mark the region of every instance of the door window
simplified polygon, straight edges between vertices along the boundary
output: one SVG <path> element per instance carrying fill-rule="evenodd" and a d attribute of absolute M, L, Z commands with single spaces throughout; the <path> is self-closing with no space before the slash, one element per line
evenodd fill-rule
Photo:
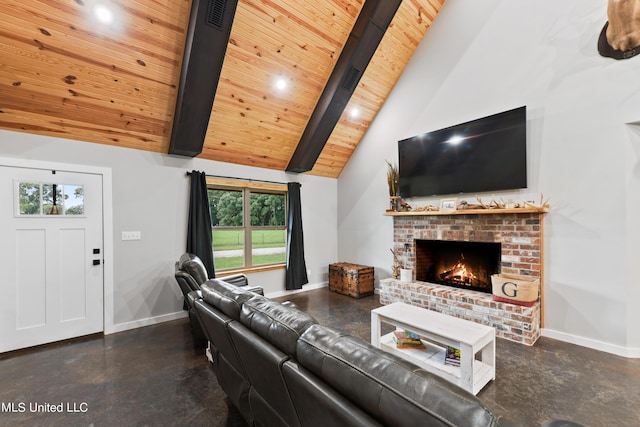
<path fill-rule="evenodd" d="M 72 184 L 60 184 L 25 182 L 16 182 L 16 216 L 84 216 L 84 186 Z"/>

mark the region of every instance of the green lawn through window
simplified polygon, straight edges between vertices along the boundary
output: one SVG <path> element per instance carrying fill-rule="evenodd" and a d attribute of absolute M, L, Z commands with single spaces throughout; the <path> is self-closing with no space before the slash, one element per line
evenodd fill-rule
<path fill-rule="evenodd" d="M 213 246 L 216 270 L 236 268 L 242 268 L 244 265 L 243 255 L 225 251 L 235 251 L 243 249 L 244 237 L 244 230 L 217 230 L 213 229 Z M 252 266 L 280 263 L 285 262 L 286 230 L 254 230 L 252 233 L 252 249 L 275 248 L 280 249 L 276 253 L 260 254 L 254 254 L 252 257 Z"/>

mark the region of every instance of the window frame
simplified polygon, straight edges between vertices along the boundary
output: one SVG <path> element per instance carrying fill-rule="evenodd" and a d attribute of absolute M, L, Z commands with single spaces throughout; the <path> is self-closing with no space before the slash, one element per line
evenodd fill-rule
<path fill-rule="evenodd" d="M 252 265 L 252 230 L 279 230 L 283 229 L 285 232 L 285 247 L 288 230 L 288 216 L 287 214 L 289 202 L 287 184 L 281 184 L 231 179 L 207 177 L 206 180 L 208 190 L 235 191 L 241 191 L 243 203 L 243 226 L 216 226 L 212 225 L 212 240 L 214 230 L 237 230 L 242 229 L 244 232 L 244 240 L 243 244 L 244 256 L 244 266 L 239 268 L 223 269 L 219 271 L 216 267 L 216 272 L 225 275 L 240 273 L 248 273 L 286 268 L 286 262 L 260 265 L 256 266 Z M 250 197 L 252 193 L 281 194 L 285 196 L 285 224 L 282 226 L 251 226 Z"/>

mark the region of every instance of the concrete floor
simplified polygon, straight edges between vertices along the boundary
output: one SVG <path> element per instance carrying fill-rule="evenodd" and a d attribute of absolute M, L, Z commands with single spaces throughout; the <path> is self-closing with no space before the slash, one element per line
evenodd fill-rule
<path fill-rule="evenodd" d="M 204 356 L 203 348 L 194 344 L 187 318 L 107 336 L 94 336 L 0 356 L 0 426 L 201 426 L 245 426 L 243 419 L 226 398 Z M 640 427 L 640 360 L 623 358 L 542 337 L 533 348 L 503 340 L 497 340 L 497 378 L 478 394 L 479 398 L 512 423 L 525 427 L 541 425 L 553 419 L 569 419 L 592 427 L 609 426 Z M 338 328 L 368 341 L 370 332 L 370 310 L 380 305 L 377 296 L 355 299 L 320 289 L 283 298 L 293 301 L 323 324 Z"/>

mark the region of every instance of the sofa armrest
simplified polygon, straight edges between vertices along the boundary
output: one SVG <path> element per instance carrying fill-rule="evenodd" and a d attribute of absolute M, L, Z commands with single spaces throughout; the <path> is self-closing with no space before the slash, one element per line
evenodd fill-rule
<path fill-rule="evenodd" d="M 227 276 L 221 277 L 219 279 L 231 285 L 241 288 L 246 291 L 252 292 L 260 295 L 264 295 L 264 291 L 262 287 L 249 285 L 248 276 L 245 274 L 240 273 Z"/>
<path fill-rule="evenodd" d="M 202 292 L 199 288 L 199 290 L 195 290 L 190 292 L 186 295 L 186 298 L 189 304 L 189 307 L 193 307 L 194 302 L 197 300 L 202 299 Z"/>
<path fill-rule="evenodd" d="M 229 284 L 239 287 L 246 286 L 249 284 L 248 277 L 244 274 L 235 274 L 227 276 L 217 278 Z"/>

